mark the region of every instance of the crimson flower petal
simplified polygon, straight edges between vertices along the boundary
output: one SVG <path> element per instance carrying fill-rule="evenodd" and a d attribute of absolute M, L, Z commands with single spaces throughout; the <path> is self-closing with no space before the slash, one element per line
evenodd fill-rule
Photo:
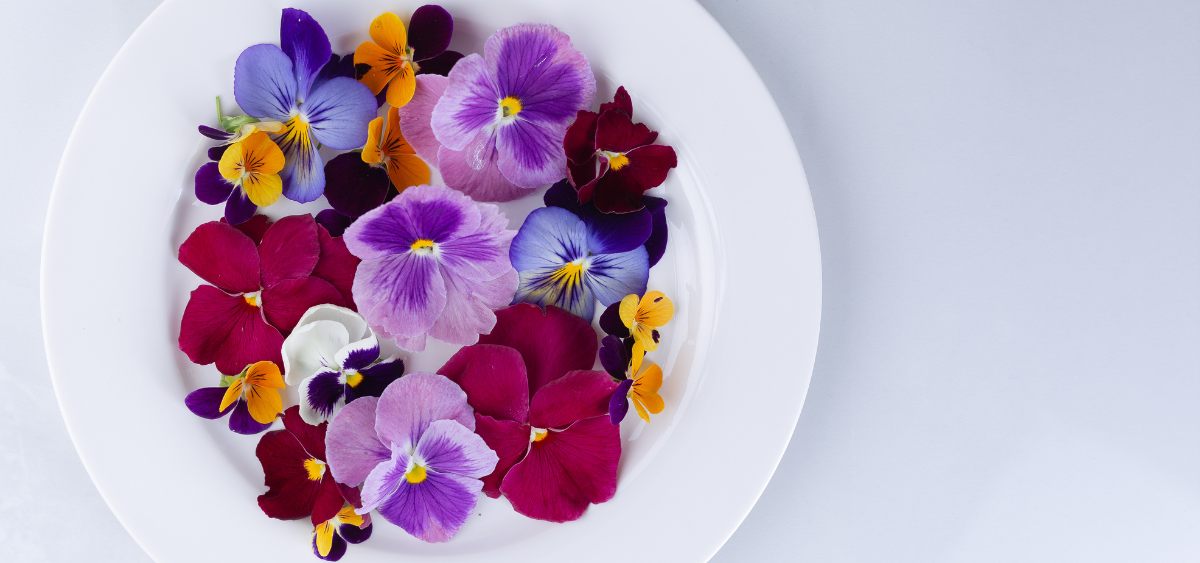
<path fill-rule="evenodd" d="M 341 489 L 330 473 L 326 471 L 319 483 L 319 489 L 312 508 L 311 517 L 311 522 L 315 526 L 327 521 L 337 515 L 346 502 Z"/>
<path fill-rule="evenodd" d="M 483 478 L 483 493 L 492 498 L 498 498 L 501 494 L 501 484 L 511 468 L 525 457 L 530 443 L 530 427 L 525 424 L 507 420 L 499 420 L 475 412 L 476 432 L 498 456 L 499 460 L 493 472 Z"/>
<path fill-rule="evenodd" d="M 606 415 L 582 420 L 560 432 L 551 431 L 540 441 L 531 443 L 529 453 L 523 460 L 512 467 L 503 480 L 500 490 L 518 512 L 532 518 L 557 522 L 576 520 L 585 512 L 588 504 L 608 501 L 615 494 L 617 485 L 617 471 L 621 450 L 620 427 L 612 425 Z"/>
<path fill-rule="evenodd" d="M 310 275 L 318 260 L 320 251 L 315 220 L 311 215 L 304 214 L 286 217 L 277 221 L 266 230 L 258 249 L 262 264 L 261 281 L 264 288 L 271 288 L 285 280 L 302 279 Z"/>
<path fill-rule="evenodd" d="M 321 461 L 326 461 L 325 439 L 328 423 L 322 423 L 318 425 L 311 425 L 304 421 L 299 412 L 299 406 L 292 406 L 283 412 L 283 422 L 285 429 L 294 435 L 307 453 Z"/>
<path fill-rule="evenodd" d="M 599 116 L 596 128 L 595 139 L 595 149 L 615 152 L 626 153 L 638 147 L 652 143 L 657 137 L 657 132 L 652 131 L 645 125 L 641 123 L 634 123 L 628 114 L 616 109 L 610 109 Z"/>
<path fill-rule="evenodd" d="M 528 379 L 526 369 L 520 353 L 510 347 L 484 344 L 477 344 L 460 349 L 438 372 L 460 386 L 467 395 L 468 404 L 478 413 L 498 419 L 524 422 L 528 419 L 529 409 Z"/>
<path fill-rule="evenodd" d="M 252 240 L 237 229 L 227 224 L 215 221 L 199 225 L 179 248 L 179 261 L 207 282 L 230 293 L 256 292 L 259 288 L 259 255 Z"/>
<path fill-rule="evenodd" d="M 312 275 L 328 281 L 341 293 L 346 307 L 357 311 L 352 295 L 353 280 L 360 260 L 349 252 L 343 239 L 339 236 L 331 236 L 323 227 L 318 229 L 318 236 L 320 248 L 320 257 L 312 272 Z"/>
<path fill-rule="evenodd" d="M 266 231 L 272 224 L 265 215 L 254 215 L 247 220 L 233 225 L 237 229 L 252 239 L 256 246 L 260 244 Z M 223 218 L 220 222 L 227 222 Z"/>
<path fill-rule="evenodd" d="M 618 109 L 622 111 L 632 118 L 633 114 L 632 103 L 630 96 L 624 87 L 620 86 L 615 93 L 613 102 L 602 103 L 599 113 L 603 113 L 611 109 Z"/>
<path fill-rule="evenodd" d="M 529 379 L 529 390 L 531 397 L 544 385 L 564 375 L 569 371 L 590 369 L 594 363 L 598 348 L 597 337 L 589 322 L 557 307 L 547 305 L 545 313 L 536 305 L 521 303 L 496 311 L 497 323 L 490 334 L 480 336 L 479 344 L 496 344 L 516 349 L 522 355 Z"/>
<path fill-rule="evenodd" d="M 282 366 L 281 348 L 284 338 L 277 329 L 267 324 L 258 308 L 250 305 L 241 296 L 231 296 L 212 286 L 202 285 L 193 291 L 184 312 L 180 330 L 179 345 L 192 362 L 203 365 L 215 362 L 218 370 L 225 374 L 238 374 L 247 364 L 268 360 Z"/>
<path fill-rule="evenodd" d="M 287 430 L 276 430 L 264 434 L 260 440 L 256 449 L 256 453 L 264 472 L 264 484 L 269 488 L 268 492 L 258 497 L 258 505 L 268 517 L 287 520 L 303 518 L 311 515 L 323 481 L 310 479 L 309 472 L 304 466 L 304 462 L 313 457 L 304 448 L 294 434 Z"/>
<path fill-rule="evenodd" d="M 575 120 L 568 128 L 564 137 L 563 145 L 569 163 L 579 165 L 591 160 L 596 150 L 595 143 L 596 130 L 599 114 L 585 110 L 579 110 Z"/>
<path fill-rule="evenodd" d="M 314 276 L 300 279 L 283 280 L 262 291 L 262 306 L 266 319 L 282 333 L 290 333 L 303 314 L 313 306 L 321 304 L 346 305 L 342 295 L 335 286 L 323 279 Z"/>
<path fill-rule="evenodd" d="M 598 210 L 607 213 L 626 213 L 639 210 L 644 208 L 643 192 L 661 184 L 665 179 L 669 170 L 677 165 L 677 158 L 673 148 L 665 145 L 646 145 L 632 150 L 625 155 L 630 161 L 619 170 L 608 168 L 595 182 L 593 201 Z"/>
<path fill-rule="evenodd" d="M 609 412 L 609 400 L 618 385 L 605 371 L 573 371 L 541 388 L 532 398 L 530 409 L 530 425 L 541 428 L 557 428 L 564 427 L 583 419 L 604 415 Z"/>

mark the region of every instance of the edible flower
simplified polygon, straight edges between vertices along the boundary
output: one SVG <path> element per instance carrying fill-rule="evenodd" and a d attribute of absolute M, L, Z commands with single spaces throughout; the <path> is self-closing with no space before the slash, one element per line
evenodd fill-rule
<path fill-rule="evenodd" d="M 233 144 L 256 132 L 260 131 L 272 134 L 278 134 L 284 132 L 285 126 L 282 122 L 269 120 L 265 121 L 249 116 L 225 116 L 222 111 L 220 97 L 216 96 L 216 102 L 217 120 L 220 125 L 220 129 L 202 125 L 198 127 L 199 132 L 206 137 L 214 140 L 221 141 L 223 145 Z"/>
<path fill-rule="evenodd" d="M 650 291 L 640 298 L 635 294 L 627 295 L 620 301 L 619 314 L 622 322 L 629 331 L 634 341 L 634 356 L 636 361 L 637 356 L 636 352 L 639 348 L 645 352 L 650 352 L 656 350 L 659 342 L 660 335 L 657 329 L 670 321 L 673 316 L 673 303 L 660 291 Z"/>
<path fill-rule="evenodd" d="M 668 227 L 665 216 L 666 200 L 651 196 L 643 196 L 644 209 L 628 213 L 616 214 L 601 213 L 591 202 L 579 203 L 575 191 L 565 178 L 553 185 L 544 195 L 544 202 L 547 207 L 559 207 L 570 211 L 583 220 L 588 230 L 590 244 L 606 253 L 625 252 L 641 244 L 646 247 L 650 267 L 656 265 L 665 253 L 668 237 Z"/>
<path fill-rule="evenodd" d="M 237 373 L 249 364 L 267 360 L 282 365 L 281 347 L 284 337 L 311 306 L 325 303 L 354 306 L 349 297 L 357 259 L 348 253 L 341 239 L 333 239 L 308 215 L 289 216 L 270 225 L 261 214 L 235 227 L 219 221 L 205 223 L 196 228 L 179 248 L 179 261 L 210 285 L 201 285 L 191 292 L 180 326 L 179 345 L 192 362 L 202 365 L 212 363 L 223 373 Z"/>
<path fill-rule="evenodd" d="M 464 55 L 447 50 L 453 33 L 453 19 L 445 9 L 436 5 L 425 5 L 416 9 L 411 17 L 408 32 L 398 15 L 388 12 L 372 20 L 369 31 L 372 40 L 359 45 L 354 54 L 356 78 L 378 95 L 386 89 L 386 102 L 394 107 L 404 106 L 413 96 L 416 86 L 415 75 L 422 72 L 434 72 L 445 75 Z"/>
<path fill-rule="evenodd" d="M 347 543 L 357 544 L 366 541 L 372 534 L 372 525 L 369 515 L 360 515 L 355 512 L 356 507 L 347 502 L 340 511 L 332 518 L 316 526 L 312 534 L 312 545 L 314 553 L 318 558 L 328 561 L 338 561 L 345 553 L 348 547 Z M 356 489 L 349 489 L 357 493 Z"/>
<path fill-rule="evenodd" d="M 657 365 L 646 362 L 646 370 L 641 370 L 644 354 L 632 354 L 627 378 L 621 381 L 611 396 L 608 408 L 611 425 L 618 425 L 627 414 L 628 404 L 632 402 L 640 417 L 650 423 L 649 414 L 659 414 L 666 405 L 658 392 L 661 387 L 663 374 Z M 614 336 L 607 336 L 605 346 L 609 345 L 608 339 L 618 340 Z M 618 341 L 617 345 L 623 346 Z"/>
<path fill-rule="evenodd" d="M 315 425 L 330 420 L 345 405 L 362 396 L 379 396 L 388 385 L 403 374 L 404 362 L 394 356 L 380 361 L 380 348 L 377 338 L 360 315 L 352 310 L 334 305 L 318 305 L 311 308 L 301 317 L 292 333 L 283 341 L 282 349 L 284 366 L 288 385 L 298 385 L 300 414 L 307 423 Z"/>
<path fill-rule="evenodd" d="M 289 520 L 309 517 L 313 526 L 319 526 L 334 518 L 343 508 L 347 501 L 358 501 L 358 492 L 335 481 L 327 466 L 325 441 L 327 424 L 309 425 L 300 418 L 297 405 L 285 410 L 282 418 L 284 428 L 266 433 L 260 439 L 255 452 L 264 472 L 264 483 L 269 490 L 257 498 L 260 509 L 271 518 Z"/>
<path fill-rule="evenodd" d="M 648 254 L 637 238 L 622 240 L 621 232 L 610 238 L 597 228 L 589 229 L 587 223 L 568 210 L 557 207 L 545 207 L 533 211 L 526 219 L 512 242 L 510 253 L 511 264 L 520 274 L 520 283 L 513 301 L 557 306 L 588 320 L 592 319 L 596 300 L 607 306 L 619 301 L 625 294 L 645 292 L 649 273 Z M 635 244 L 632 250 L 615 253 L 604 252 L 626 246 L 631 239 Z"/>
<path fill-rule="evenodd" d="M 577 191 L 579 203 L 594 202 L 596 208 L 605 213 L 627 213 L 645 208 L 643 192 L 663 184 L 670 169 L 677 166 L 677 158 L 672 146 L 653 144 L 659 134 L 642 124 L 632 122 L 632 101 L 625 89 L 619 87 L 612 103 L 602 104 L 600 112 L 580 111 L 565 135 L 563 145 L 569 164 L 569 179 Z"/>
<path fill-rule="evenodd" d="M 595 333 L 588 322 L 550 305 L 544 312 L 532 304 L 518 304 L 497 312 L 498 322 L 491 334 L 481 337 L 479 344 L 460 349 L 438 372 L 460 384 L 475 415 L 475 430 L 500 458 L 495 470 L 483 478 L 483 492 L 490 497 L 506 496 L 516 511 L 532 518 L 557 522 L 576 520 L 584 514 L 589 504 L 605 502 L 615 496 L 621 447 L 619 427 L 612 425 L 606 415 L 616 383 L 602 371 L 590 371 L 597 351 Z"/>
<path fill-rule="evenodd" d="M 566 129 L 578 111 L 590 108 L 597 88 L 588 60 L 571 45 L 569 37 L 551 25 L 523 23 L 500 30 L 487 39 L 483 56 L 471 54 L 459 61 L 450 72 L 444 93 L 431 112 L 431 126 L 438 142 L 448 149 L 439 152 L 438 166 L 447 185 L 482 201 L 506 201 L 520 197 L 532 189 L 564 178 L 567 160 L 562 148 Z"/>
<path fill-rule="evenodd" d="M 315 200 L 322 194 L 325 186 L 323 163 L 317 148 L 322 145 L 337 150 L 348 150 L 362 147 L 366 141 L 367 124 L 376 116 L 377 106 L 370 90 L 346 75 L 327 78 L 319 74 L 333 56 L 328 38 L 318 23 L 306 12 L 289 8 L 283 10 L 280 34 L 281 47 L 270 44 L 255 45 L 244 50 L 235 63 L 234 90 L 236 101 L 243 111 L 252 117 L 283 122 L 286 129 L 275 138 L 285 156 L 282 193 L 287 198 L 303 203 Z"/>
<path fill-rule="evenodd" d="M 285 388 L 278 366 L 270 361 L 263 361 L 249 365 L 235 376 L 222 376 L 220 386 L 199 389 L 189 394 L 184 401 L 186 405 L 195 415 L 208 419 L 218 419 L 232 412 L 229 422 L 229 429 L 240 434 L 256 434 L 267 429 L 283 410 L 279 389 Z"/>
<path fill-rule="evenodd" d="M 284 154 L 265 132 L 257 131 L 241 140 L 232 144 L 225 150 L 217 166 L 220 179 L 211 177 L 211 169 L 208 165 L 202 166 L 196 177 L 196 197 L 205 203 L 215 204 L 236 198 L 243 217 L 247 209 L 252 216 L 257 207 L 269 206 L 279 199 L 282 192 L 282 181 L 277 173 L 284 167 Z M 227 203 L 227 216 L 229 207 Z"/>
<path fill-rule="evenodd" d="M 497 456 L 474 430 L 476 422 L 464 392 L 459 386 L 441 375 L 416 372 L 399 379 L 387 388 L 379 398 L 363 397 L 344 407 L 330 424 L 326 442 L 332 474 L 338 482 L 351 486 L 362 484 L 362 507 L 356 511 L 360 515 L 375 509 L 388 521 L 425 542 L 445 542 L 452 538 L 476 506 L 478 493 L 484 485 L 480 478 L 492 472 L 498 460 Z"/>
<path fill-rule="evenodd" d="M 395 339 L 401 348 L 412 351 L 424 350 L 427 335 L 450 344 L 473 344 L 496 324 L 493 309 L 509 304 L 517 288 L 517 274 L 509 261 L 509 247 L 516 232 L 505 228 L 508 221 L 495 205 L 476 203 L 466 196 L 443 186 L 423 185 L 409 188 L 389 202 L 363 215 L 346 230 L 344 237 L 349 251 L 363 260 L 354 279 L 353 294 L 360 312 L 376 332 Z"/>

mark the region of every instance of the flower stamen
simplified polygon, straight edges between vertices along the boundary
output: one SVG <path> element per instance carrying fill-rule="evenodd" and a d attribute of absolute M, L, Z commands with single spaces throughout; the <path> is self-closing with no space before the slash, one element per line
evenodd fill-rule
<path fill-rule="evenodd" d="M 418 464 L 414 464 L 412 468 L 407 472 L 405 473 L 405 477 L 410 484 L 418 484 L 427 479 L 427 472 L 425 468 Z"/>
<path fill-rule="evenodd" d="M 523 107 L 519 100 L 515 97 L 509 96 L 499 101 L 499 105 L 501 113 L 501 117 L 506 118 L 517 114 L 522 111 Z"/>
<path fill-rule="evenodd" d="M 320 461 L 315 458 L 309 458 L 302 463 L 307 473 L 307 478 L 312 481 L 320 481 L 325 473 L 326 467 L 326 463 Z"/>

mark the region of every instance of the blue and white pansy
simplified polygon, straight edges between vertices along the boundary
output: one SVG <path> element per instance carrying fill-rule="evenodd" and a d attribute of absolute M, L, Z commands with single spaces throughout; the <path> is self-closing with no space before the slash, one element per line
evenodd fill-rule
<path fill-rule="evenodd" d="M 648 252 L 643 245 L 649 232 L 649 224 L 643 233 L 606 230 L 601 222 L 585 220 L 571 211 L 558 207 L 538 208 L 530 214 L 513 240 L 510 249 L 511 264 L 519 272 L 519 286 L 513 303 L 527 302 L 543 306 L 554 305 L 590 321 L 593 317 L 596 299 L 606 306 L 620 301 L 625 295 L 645 293 L 649 272 Z"/>
<path fill-rule="evenodd" d="M 381 361 L 378 339 L 361 315 L 347 308 L 327 304 L 312 307 L 303 315 L 293 331 L 284 341 L 282 348 L 285 378 L 288 385 L 298 385 L 300 414 L 305 422 L 314 425 L 331 420 L 342 407 L 359 397 L 368 396 L 379 397 L 388 385 L 403 375 L 405 363 L 396 355 Z"/>

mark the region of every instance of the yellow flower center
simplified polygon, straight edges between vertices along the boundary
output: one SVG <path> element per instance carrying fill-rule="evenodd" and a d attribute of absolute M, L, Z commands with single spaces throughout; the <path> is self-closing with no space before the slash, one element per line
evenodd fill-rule
<path fill-rule="evenodd" d="M 533 427 L 531 429 L 531 442 L 539 442 L 545 439 L 548 433 L 549 432 L 545 429 Z"/>
<path fill-rule="evenodd" d="M 306 470 L 308 479 L 314 481 L 320 481 L 322 478 L 326 468 L 326 464 L 314 458 L 310 458 L 303 461 L 303 466 Z"/>
<path fill-rule="evenodd" d="M 418 239 L 410 246 L 413 251 L 419 252 L 423 251 L 428 252 L 432 252 L 437 245 L 432 240 L 424 239 Z"/>
<path fill-rule="evenodd" d="M 259 292 L 244 294 L 243 297 L 246 303 L 253 307 L 258 307 L 258 300 Z"/>
<path fill-rule="evenodd" d="M 353 370 L 346 374 L 345 381 L 346 384 L 353 388 L 360 384 L 363 379 L 363 375 L 357 371 Z"/>
<path fill-rule="evenodd" d="M 427 477 L 427 471 L 422 465 L 415 464 L 405 475 L 407 481 L 411 484 L 417 484 L 423 482 Z"/>
<path fill-rule="evenodd" d="M 522 105 L 518 99 L 512 96 L 508 96 L 500 101 L 500 106 L 503 118 L 518 114 L 523 109 Z"/>
<path fill-rule="evenodd" d="M 614 153 L 609 156 L 609 165 L 611 170 L 619 170 L 629 163 L 628 157 L 623 153 Z"/>
<path fill-rule="evenodd" d="M 572 262 L 565 264 L 554 272 L 551 276 L 552 281 L 562 287 L 571 287 L 581 282 L 581 277 L 585 268 L 582 260 L 577 260 Z"/>

